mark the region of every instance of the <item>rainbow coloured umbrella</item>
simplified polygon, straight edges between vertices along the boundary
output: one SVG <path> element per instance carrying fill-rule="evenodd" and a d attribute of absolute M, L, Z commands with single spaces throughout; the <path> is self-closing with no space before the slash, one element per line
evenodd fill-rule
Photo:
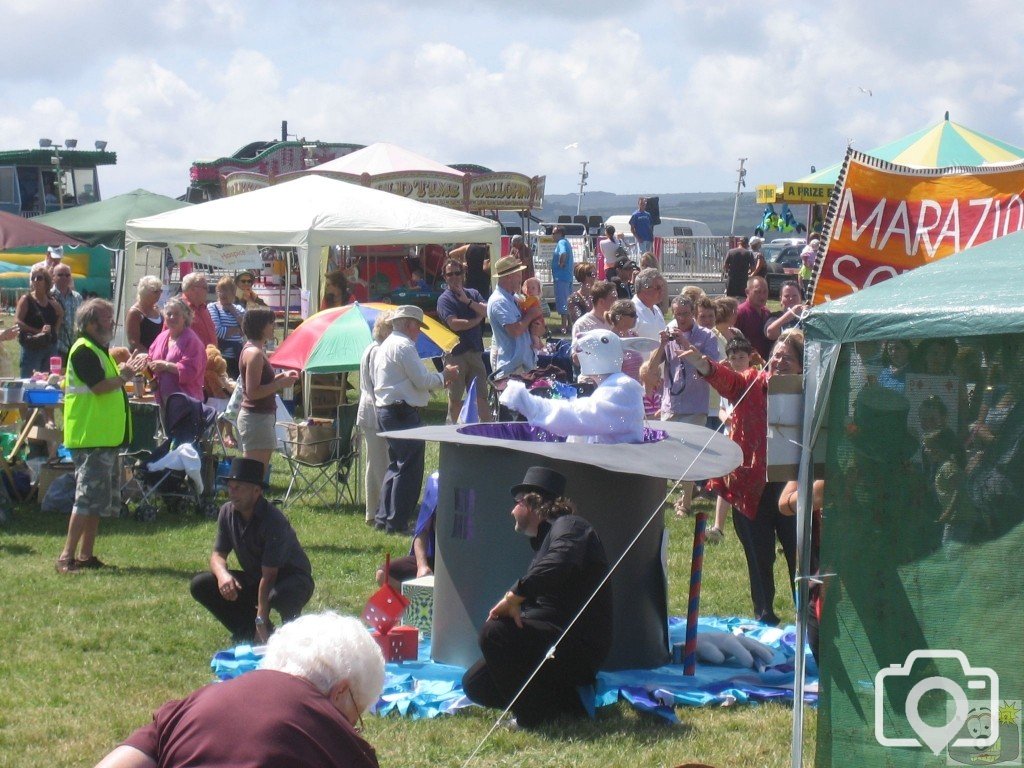
<path fill-rule="evenodd" d="M 269 358 L 273 366 L 320 374 L 358 370 L 362 354 L 372 341 L 371 329 L 379 313 L 395 309 L 394 305 L 379 303 L 357 303 L 323 310 L 309 317 L 284 340 Z M 451 351 L 459 341 L 458 337 L 446 327 L 429 316 L 423 320 L 427 326 L 418 337 L 416 344 L 420 358 L 434 358 Z"/>
<path fill-rule="evenodd" d="M 900 139 L 867 151 L 869 155 L 900 165 L 929 168 L 940 168 L 954 166 L 980 166 L 984 164 L 1024 160 L 1024 149 L 973 130 L 961 124 L 951 121 L 947 113 L 943 121 L 908 135 Z M 798 183 L 835 184 L 843 163 L 839 163 L 800 179 Z"/>

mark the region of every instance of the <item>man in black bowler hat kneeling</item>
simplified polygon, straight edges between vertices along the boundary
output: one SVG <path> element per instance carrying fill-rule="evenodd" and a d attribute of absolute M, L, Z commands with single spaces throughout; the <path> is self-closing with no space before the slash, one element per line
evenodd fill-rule
<path fill-rule="evenodd" d="M 254 641 L 265 644 L 271 633 L 270 609 L 276 609 L 284 623 L 298 617 L 314 591 L 310 562 L 286 516 L 264 498 L 264 465 L 255 459 L 234 458 L 227 476 L 228 501 L 219 510 L 217 535 L 210 558 L 210 571 L 198 574 L 191 581 L 191 595 L 203 605 L 230 631 L 234 642 Z M 242 570 L 228 570 L 227 559 L 233 550 Z"/>
<path fill-rule="evenodd" d="M 586 714 L 577 687 L 591 684 L 612 643 L 612 597 L 609 585 L 602 587 L 549 659 L 544 658 L 609 571 L 604 547 L 589 522 L 577 515 L 574 503 L 564 496 L 566 477 L 553 470 L 536 466 L 528 469 L 522 482 L 510 489 L 516 503 L 511 512 L 517 532 L 528 537 L 536 553 L 527 571 L 491 610 L 479 636 L 483 658 L 468 670 L 463 679 L 464 692 L 474 703 L 505 710 L 543 659 L 541 669 L 511 708 L 520 727 L 536 727 L 558 716 L 582 716 Z"/>

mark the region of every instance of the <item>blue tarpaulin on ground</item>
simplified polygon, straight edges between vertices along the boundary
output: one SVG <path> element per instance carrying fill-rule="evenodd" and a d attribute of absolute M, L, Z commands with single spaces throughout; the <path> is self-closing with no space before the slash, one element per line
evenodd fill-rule
<path fill-rule="evenodd" d="M 586 694 L 593 697 L 594 707 L 610 706 L 622 698 L 640 711 L 653 713 L 676 723 L 675 706 L 730 706 L 772 700 L 792 701 L 794 675 L 795 627 L 769 627 L 750 619 L 709 617 L 700 619 L 698 631 L 740 632 L 772 649 L 776 656 L 762 673 L 730 662 L 720 665 L 699 664 L 696 675 L 686 677 L 680 664 L 671 664 L 648 670 L 628 670 L 599 673 L 596 686 Z M 472 704 L 464 695 L 461 685 L 464 668 L 430 662 L 430 638 L 421 638 L 418 658 L 427 660 L 387 663 L 384 692 L 372 711 L 381 716 L 397 713 L 404 718 L 423 719 L 451 713 Z M 216 653 L 210 665 L 218 679 L 230 679 L 258 667 L 262 649 L 244 645 Z M 808 652 L 808 672 L 804 698 L 809 704 L 817 701 L 817 668 Z M 684 643 L 685 619 L 672 616 L 669 621 L 669 636 L 671 645 Z"/>

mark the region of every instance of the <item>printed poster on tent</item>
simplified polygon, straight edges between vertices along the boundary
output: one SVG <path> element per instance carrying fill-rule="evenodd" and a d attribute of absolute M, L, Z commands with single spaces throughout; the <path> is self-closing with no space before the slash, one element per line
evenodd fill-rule
<path fill-rule="evenodd" d="M 263 269 L 263 260 L 258 248 L 250 246 L 245 247 L 233 246 L 216 246 L 201 244 L 171 244 L 169 248 L 173 258 L 177 262 L 190 262 L 232 271 L 247 269 Z"/>

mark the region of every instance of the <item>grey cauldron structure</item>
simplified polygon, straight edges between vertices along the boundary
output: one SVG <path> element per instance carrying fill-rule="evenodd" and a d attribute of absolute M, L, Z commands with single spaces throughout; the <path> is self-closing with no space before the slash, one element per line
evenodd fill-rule
<path fill-rule="evenodd" d="M 580 514 L 592 524 L 604 544 L 610 565 L 616 563 L 639 532 L 638 540 L 611 576 L 614 604 L 613 645 L 604 669 L 654 668 L 669 662 L 667 630 L 667 583 L 662 561 L 664 518 L 660 510 L 669 480 L 700 480 L 727 474 L 742 462 L 741 450 L 731 440 L 701 427 L 667 422 L 647 431 L 647 441 L 641 444 L 605 444 L 569 443 L 527 424 L 490 424 L 424 427 L 401 432 L 403 438 L 440 442 L 439 491 L 436 525 L 435 585 L 432 654 L 434 661 L 467 667 L 479 659 L 478 633 L 491 607 L 525 571 L 534 554 L 526 538 L 514 532 L 509 489 L 521 480 L 527 467 L 543 464 L 568 477 L 566 495 L 576 503 Z"/>

